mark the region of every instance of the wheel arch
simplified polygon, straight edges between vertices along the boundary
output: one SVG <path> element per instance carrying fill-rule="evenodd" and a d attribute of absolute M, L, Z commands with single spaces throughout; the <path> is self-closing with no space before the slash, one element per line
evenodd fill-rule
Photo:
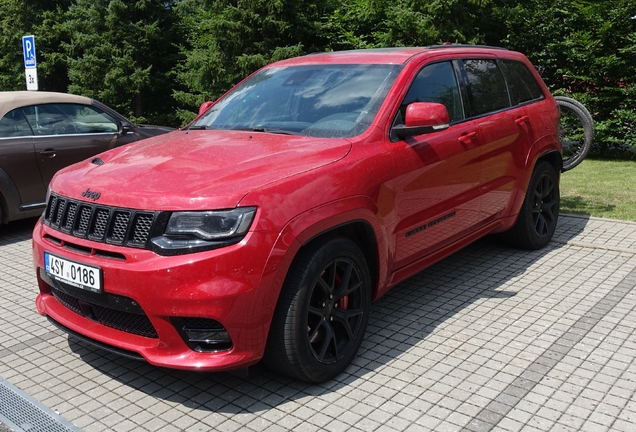
<path fill-rule="evenodd" d="M 545 161 L 551 164 L 557 173 L 561 171 L 563 166 L 563 162 L 561 154 L 556 150 L 551 150 L 541 155 L 535 162 L 533 169 L 542 161 Z"/>
<path fill-rule="evenodd" d="M 348 366 L 358 351 L 366 330 L 371 304 L 371 292 L 366 288 L 371 284 L 368 264 L 362 262 L 364 253 L 348 235 L 363 227 L 355 223 L 344 227 L 344 233 L 338 234 L 340 226 L 314 237 L 300 248 L 289 271 L 278 300 L 275 313 L 272 318 L 263 359 L 265 365 L 275 371 L 307 382 L 318 383 L 334 378 Z"/>
<path fill-rule="evenodd" d="M 6 223 L 17 218 L 19 213 L 19 207 L 21 203 L 20 195 L 18 190 L 10 176 L 0 167 L 0 208 L 2 211 L 0 223 Z"/>
<path fill-rule="evenodd" d="M 497 233 L 505 231 L 509 229 L 515 224 L 524 200 L 531 178 L 536 166 L 542 161 L 546 161 L 554 168 L 557 175 L 560 175 L 562 164 L 562 157 L 560 151 L 554 148 L 548 148 L 547 150 L 537 155 L 533 158 L 529 158 L 511 204 L 510 212 L 506 217 L 502 219 L 502 225 L 494 230 L 493 233 Z"/>
<path fill-rule="evenodd" d="M 383 225 L 377 215 L 377 209 L 368 197 L 356 196 L 333 202 L 306 211 L 293 218 L 281 229 L 268 257 L 262 277 L 260 287 L 253 299 L 254 308 L 252 313 L 261 315 L 263 335 L 267 339 L 275 310 L 279 300 L 282 287 L 298 254 L 310 245 L 337 236 L 342 236 L 351 240 L 359 246 L 367 262 L 372 282 L 371 297 L 373 301 L 377 296 L 380 286 L 387 279 L 388 263 L 383 257 L 388 257 L 388 243 Z"/>
<path fill-rule="evenodd" d="M 558 218 L 560 197 L 558 184 L 559 180 L 559 171 L 555 169 L 555 162 L 546 157 L 538 159 L 533 169 L 531 179 L 524 197 L 524 201 L 513 226 L 500 234 L 500 238 L 505 244 L 517 248 L 529 250 L 537 250 L 547 245 L 555 232 Z"/>
<path fill-rule="evenodd" d="M 4 224 L 8 222 L 8 207 L 5 199 L 1 191 L 0 193 L 0 224 Z"/>
<path fill-rule="evenodd" d="M 301 248 L 297 254 L 303 249 L 335 237 L 343 237 L 348 239 L 355 243 L 360 249 L 365 258 L 371 278 L 372 290 L 372 298 L 376 297 L 379 286 L 379 254 L 377 238 L 373 229 L 370 223 L 363 219 L 349 221 L 333 227 L 319 233 L 313 236 L 307 241 L 303 243 Z"/>

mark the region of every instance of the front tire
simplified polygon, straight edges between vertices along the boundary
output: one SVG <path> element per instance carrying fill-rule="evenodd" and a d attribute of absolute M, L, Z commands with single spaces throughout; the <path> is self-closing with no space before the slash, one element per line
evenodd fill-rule
<path fill-rule="evenodd" d="M 356 244 L 345 238 L 335 238 L 325 242 L 314 244 L 301 251 L 294 261 L 282 289 L 270 330 L 264 359 L 264 363 L 271 369 L 297 379 L 313 383 L 325 382 L 340 374 L 350 363 L 355 356 L 363 339 L 369 316 L 371 293 L 371 285 L 368 267 L 364 256 Z"/>
<path fill-rule="evenodd" d="M 558 177 L 554 167 L 547 162 L 543 161 L 538 163 L 533 172 L 517 221 L 511 229 L 501 234 L 503 241 L 514 247 L 535 250 L 544 247 L 551 240 L 557 225 L 560 203 L 560 195 Z"/>

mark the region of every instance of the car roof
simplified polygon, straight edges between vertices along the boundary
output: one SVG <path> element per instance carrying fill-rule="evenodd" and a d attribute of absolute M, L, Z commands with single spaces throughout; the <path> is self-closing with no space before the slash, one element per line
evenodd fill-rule
<path fill-rule="evenodd" d="M 5 92 L 0 92 L 0 118 L 4 117 L 6 113 L 16 108 L 26 106 L 37 104 L 56 103 L 78 103 L 92 105 L 93 103 L 92 99 L 82 96 L 64 93 L 36 91 L 9 91 Z"/>
<path fill-rule="evenodd" d="M 315 53 L 303 56 L 280 61 L 268 65 L 276 67 L 283 66 L 302 65 L 321 64 L 404 64 L 416 55 L 429 52 L 438 52 L 441 50 L 456 50 L 462 54 L 479 52 L 491 54 L 509 51 L 502 48 L 487 46 L 455 44 L 450 44 L 446 45 L 438 45 L 422 47 L 401 47 L 369 49 L 347 50 L 343 51 Z"/>

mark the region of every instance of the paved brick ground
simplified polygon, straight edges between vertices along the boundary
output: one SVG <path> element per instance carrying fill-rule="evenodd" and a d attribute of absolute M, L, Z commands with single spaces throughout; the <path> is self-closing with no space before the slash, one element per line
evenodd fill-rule
<path fill-rule="evenodd" d="M 278 376 L 257 365 L 246 378 L 231 374 L 194 373 L 164 369 L 114 356 L 68 338 L 35 312 L 34 301 L 37 292 L 30 254 L 30 232 L 33 220 L 0 227 L 0 377 L 85 431 L 267 430 L 386 431 L 419 430 L 452 431 L 576 431 L 634 431 L 636 422 L 636 223 L 563 216 L 553 242 L 541 251 L 531 252 L 508 249 L 488 240 L 481 241 L 399 285 L 373 305 L 369 329 L 358 357 L 340 378 L 322 385 L 309 385 Z"/>

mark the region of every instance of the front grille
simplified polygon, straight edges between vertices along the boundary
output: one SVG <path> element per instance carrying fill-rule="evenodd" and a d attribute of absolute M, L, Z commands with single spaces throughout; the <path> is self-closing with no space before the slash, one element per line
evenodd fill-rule
<path fill-rule="evenodd" d="M 106 227 L 110 213 L 109 209 L 97 208 L 95 214 L 95 218 L 94 223 L 92 229 L 89 233 L 89 237 L 93 240 L 101 241 L 104 238 Z"/>
<path fill-rule="evenodd" d="M 53 219 L 54 214 L 55 210 L 57 207 L 57 196 L 53 195 L 52 194 L 49 200 L 48 207 L 45 213 L 46 215 L 45 219 L 49 220 Z"/>
<path fill-rule="evenodd" d="M 88 225 L 90 220 L 91 214 L 91 208 L 85 205 L 80 207 L 80 217 L 77 223 L 77 229 L 73 230 L 74 234 L 79 237 L 83 237 L 87 234 L 88 230 Z M 68 225 L 72 227 L 74 226 L 74 220 L 68 221 Z"/>
<path fill-rule="evenodd" d="M 50 285 L 51 291 L 54 297 L 63 305 L 74 312 L 108 327 L 136 335 L 152 338 L 159 338 L 152 324 L 148 318 L 144 313 L 140 314 L 117 310 L 79 299 L 62 291 Z"/>
<path fill-rule="evenodd" d="M 134 225 L 133 236 L 133 241 L 137 243 L 145 242 L 149 235 L 150 231 L 152 227 L 153 219 L 151 215 L 143 214 L 138 214 Z"/>
<path fill-rule="evenodd" d="M 98 242 L 137 248 L 149 248 L 149 240 L 157 222 L 157 212 L 151 212 L 108 206 L 104 206 L 86 202 L 73 200 L 51 193 L 44 215 L 44 223 L 52 228 L 79 238 L 86 238 Z"/>
<path fill-rule="evenodd" d="M 74 312 L 78 314 L 83 315 L 79 304 L 79 300 L 63 292 L 51 287 L 51 290 L 55 298 L 63 305 Z"/>
<path fill-rule="evenodd" d="M 77 203 L 71 202 L 68 207 L 67 214 L 64 226 L 64 230 L 71 231 L 73 227 L 72 225 L 75 218 L 78 205 Z"/>
<path fill-rule="evenodd" d="M 96 305 L 92 305 L 93 311 L 98 322 L 109 327 L 146 337 L 153 338 L 157 338 L 158 337 L 154 328 L 146 315 L 140 315 L 119 311 Z"/>
<path fill-rule="evenodd" d="M 112 240 L 118 242 L 123 242 L 127 231 L 128 223 L 130 219 L 130 212 L 115 211 L 114 221 L 109 232 L 109 235 Z M 140 241 L 136 241 L 139 243 Z"/>

